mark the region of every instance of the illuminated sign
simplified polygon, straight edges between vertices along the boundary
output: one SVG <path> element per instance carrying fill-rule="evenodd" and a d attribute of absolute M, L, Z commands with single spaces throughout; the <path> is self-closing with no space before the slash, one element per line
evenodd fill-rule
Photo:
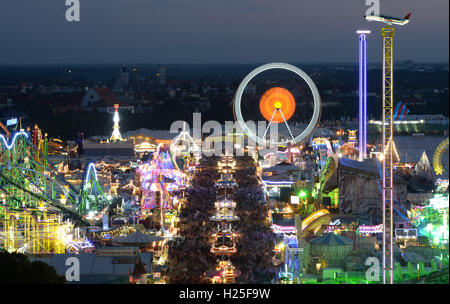
<path fill-rule="evenodd" d="M 17 123 L 17 118 L 10 118 L 12 119 L 8 119 L 7 122 L 7 126 L 16 125 Z"/>
<path fill-rule="evenodd" d="M 291 204 L 295 204 L 298 205 L 299 203 L 299 197 L 297 196 L 291 196 Z"/>
<path fill-rule="evenodd" d="M 359 233 L 362 234 L 383 233 L 383 225 L 381 224 L 378 225 L 372 226 L 366 226 L 364 225 L 359 227 Z"/>
<path fill-rule="evenodd" d="M 113 247 L 106 249 L 107 248 L 97 249 L 94 253 L 98 256 L 135 256 L 139 253 L 139 249 L 138 247 L 134 248 L 122 248 Z"/>
<path fill-rule="evenodd" d="M 294 226 L 282 226 L 274 224 L 273 223 L 272 228 L 273 232 L 276 233 L 296 233 L 297 231 L 296 227 Z"/>
<path fill-rule="evenodd" d="M 330 222 L 329 225 L 330 226 L 336 226 L 341 225 L 341 223 L 340 219 L 336 219 L 336 220 Z"/>

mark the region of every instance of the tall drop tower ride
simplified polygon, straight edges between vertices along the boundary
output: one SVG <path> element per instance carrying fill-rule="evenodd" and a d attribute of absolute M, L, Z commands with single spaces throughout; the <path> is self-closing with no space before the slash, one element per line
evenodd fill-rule
<path fill-rule="evenodd" d="M 386 284 L 388 279 L 391 285 L 393 282 L 393 267 L 394 263 L 393 258 L 393 130 L 393 39 L 395 32 L 394 28 L 389 25 L 382 29 L 383 51 L 383 86 L 382 125 L 382 132 L 383 136 L 382 143 L 382 150 L 384 154 L 382 165 L 383 167 L 382 184 L 383 218 L 383 283 Z"/>
<path fill-rule="evenodd" d="M 403 18 L 399 18 L 381 15 L 379 16 L 369 15 L 364 17 L 370 21 L 379 21 L 387 24 L 381 30 L 382 38 L 383 57 L 382 82 L 383 97 L 382 102 L 382 151 L 381 158 L 383 170 L 382 179 L 382 207 L 383 217 L 382 221 L 383 227 L 383 259 L 382 263 L 383 267 L 383 284 L 393 284 L 394 280 L 394 266 L 393 237 L 394 224 L 393 217 L 393 137 L 394 132 L 393 123 L 393 40 L 395 32 L 393 25 L 403 25 L 408 24 L 411 13 Z"/>
<path fill-rule="evenodd" d="M 367 35 L 372 31 L 368 30 L 358 30 L 356 34 L 359 34 L 359 131 L 358 129 L 359 137 L 359 161 L 365 160 L 367 153 L 366 151 L 367 147 L 367 53 L 366 49 L 367 41 Z"/>

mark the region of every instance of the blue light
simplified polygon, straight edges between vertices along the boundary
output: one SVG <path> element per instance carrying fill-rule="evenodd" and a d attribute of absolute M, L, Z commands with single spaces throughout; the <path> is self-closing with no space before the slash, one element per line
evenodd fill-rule
<path fill-rule="evenodd" d="M 263 180 L 263 183 L 269 185 L 291 185 L 295 183 L 292 181 L 282 181 L 278 182 L 266 181 Z"/>
<path fill-rule="evenodd" d="M 26 137 L 27 138 L 28 138 L 28 134 L 26 132 L 22 131 L 18 132 L 15 132 L 13 136 L 11 142 L 10 140 L 10 144 L 8 144 L 7 140 L 4 136 L 0 134 L 0 138 L 4 146 L 9 150 L 13 147 L 16 141 L 17 137 L 21 135 Z"/>
<path fill-rule="evenodd" d="M 12 119 L 8 119 L 7 122 L 7 126 L 9 126 L 17 124 L 17 118 L 10 118 Z"/>
<path fill-rule="evenodd" d="M 84 182 L 85 186 L 89 181 L 90 173 L 90 171 L 92 171 L 94 172 L 95 180 L 99 181 L 98 180 L 97 174 L 96 170 L 95 165 L 94 163 L 89 163 L 86 171 L 85 180 L 85 184 Z"/>
<path fill-rule="evenodd" d="M 366 47 L 366 35 L 362 33 L 359 37 L 359 159 L 362 160 L 366 157 L 367 137 L 367 70 Z"/>

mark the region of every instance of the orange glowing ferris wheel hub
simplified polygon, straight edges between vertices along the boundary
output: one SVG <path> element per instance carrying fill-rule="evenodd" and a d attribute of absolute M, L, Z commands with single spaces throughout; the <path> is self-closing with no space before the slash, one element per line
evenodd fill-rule
<path fill-rule="evenodd" d="M 291 118 L 295 111 L 295 100 L 292 94 L 287 90 L 283 88 L 279 87 L 275 87 L 266 91 L 261 98 L 259 103 L 260 111 L 264 118 L 268 121 L 272 120 L 273 123 L 282 123 L 286 120 L 287 121 Z"/>

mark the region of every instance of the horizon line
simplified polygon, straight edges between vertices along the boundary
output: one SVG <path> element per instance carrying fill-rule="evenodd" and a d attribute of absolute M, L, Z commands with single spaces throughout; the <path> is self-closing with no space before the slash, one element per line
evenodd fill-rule
<path fill-rule="evenodd" d="M 244 63 L 234 62 L 166 62 L 154 63 L 156 62 L 92 62 L 76 63 L 64 62 L 42 63 L 0 63 L 0 66 L 53 66 L 70 65 L 74 66 L 79 65 L 256 65 L 265 64 L 271 62 L 284 62 L 294 64 L 302 64 L 306 65 L 315 64 L 358 64 L 357 60 L 356 62 L 343 61 L 313 61 L 309 62 L 293 61 L 283 61 L 275 60 L 274 61 L 246 62 Z M 397 60 L 396 63 L 400 63 L 411 62 L 417 64 L 449 64 L 449 61 L 416 61 L 409 59 L 402 60 Z M 367 62 L 368 65 L 379 64 L 383 63 L 380 61 L 373 62 Z"/>

